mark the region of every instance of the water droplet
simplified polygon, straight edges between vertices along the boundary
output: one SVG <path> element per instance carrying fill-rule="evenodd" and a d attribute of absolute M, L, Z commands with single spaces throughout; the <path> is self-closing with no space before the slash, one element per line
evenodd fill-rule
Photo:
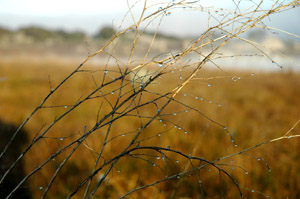
<path fill-rule="evenodd" d="M 180 130 L 183 128 L 179 127 L 177 128 Z"/>
<path fill-rule="evenodd" d="M 44 188 L 41 186 L 38 188 L 41 190 Z"/>
<path fill-rule="evenodd" d="M 156 136 L 161 136 L 161 133 L 160 133 Z"/>
<path fill-rule="evenodd" d="M 200 184 L 203 182 L 200 180 L 197 182 Z"/>
<path fill-rule="evenodd" d="M 189 156 L 192 156 L 192 154 L 189 154 Z"/>
<path fill-rule="evenodd" d="M 256 73 L 251 73 L 251 76 L 254 76 L 255 74 Z"/>
<path fill-rule="evenodd" d="M 187 130 L 186 132 L 185 130 L 185 134 L 188 134 Z"/>
<path fill-rule="evenodd" d="M 166 126 L 166 124 L 163 124 L 163 126 Z"/>
<path fill-rule="evenodd" d="M 211 87 L 211 84 L 206 85 L 209 87 Z"/>
<path fill-rule="evenodd" d="M 255 192 L 255 190 L 250 191 L 253 192 Z"/>
<path fill-rule="evenodd" d="M 99 91 L 99 94 L 102 95 L 102 91 Z"/>
<path fill-rule="evenodd" d="M 292 138 L 290 137 L 292 136 L 288 136 L 288 139 Z"/>
<path fill-rule="evenodd" d="M 239 145 L 235 144 L 235 148 L 236 147 Z"/>
<path fill-rule="evenodd" d="M 182 78 L 182 76 L 179 76 L 180 81 Z"/>
<path fill-rule="evenodd" d="M 117 170 L 118 173 L 120 173 L 120 170 Z"/>
<path fill-rule="evenodd" d="M 177 176 L 177 179 L 180 179 L 180 176 Z"/>
<path fill-rule="evenodd" d="M 56 161 L 54 157 L 52 160 L 52 161 Z"/>
<path fill-rule="evenodd" d="M 126 135 L 124 134 L 120 135 L 123 137 Z"/>
<path fill-rule="evenodd" d="M 205 99 L 201 98 L 199 99 L 202 101 Z"/>
<path fill-rule="evenodd" d="M 269 169 L 268 172 L 271 172 L 273 170 Z"/>
<path fill-rule="evenodd" d="M 212 103 L 212 101 L 209 101 L 209 103 Z"/>
<path fill-rule="evenodd" d="M 112 91 L 111 94 L 114 94 L 114 91 Z"/>
<path fill-rule="evenodd" d="M 198 100 L 198 97 L 196 95 L 195 99 Z"/>
<path fill-rule="evenodd" d="M 266 198 L 269 198 L 271 196 L 266 195 Z"/>
<path fill-rule="evenodd" d="M 171 12 L 169 12 L 164 15 L 166 16 L 170 16 L 171 14 Z"/>
<path fill-rule="evenodd" d="M 212 169 L 208 169 L 208 172 L 212 171 L 210 170 Z"/>
<path fill-rule="evenodd" d="M 103 72 L 106 74 L 109 72 L 106 70 Z"/>
<path fill-rule="evenodd" d="M 248 175 L 248 171 L 246 171 L 245 174 Z"/>
<path fill-rule="evenodd" d="M 63 139 L 65 138 L 60 138 L 61 141 L 65 140 Z"/>
<path fill-rule="evenodd" d="M 178 114 L 176 113 L 175 111 L 173 114 L 174 116 Z"/>
<path fill-rule="evenodd" d="M 258 158 L 256 159 L 259 161 L 262 159 Z"/>
<path fill-rule="evenodd" d="M 158 156 L 155 158 L 159 160 L 159 159 L 162 157 Z"/>
<path fill-rule="evenodd" d="M 162 122 L 164 120 L 160 119 L 159 121 Z"/>
<path fill-rule="evenodd" d="M 179 160 L 176 160 L 176 163 L 179 163 Z"/>
<path fill-rule="evenodd" d="M 153 164 L 153 167 L 157 166 L 155 165 L 157 164 Z"/>
<path fill-rule="evenodd" d="M 185 96 L 187 96 L 186 92 L 184 95 Z"/>
<path fill-rule="evenodd" d="M 221 107 L 223 105 L 219 104 L 218 103 L 218 107 Z"/>
<path fill-rule="evenodd" d="M 185 110 L 185 112 L 188 112 L 188 110 Z"/>
<path fill-rule="evenodd" d="M 64 105 L 64 108 L 68 108 L 67 104 L 65 107 Z"/>
<path fill-rule="evenodd" d="M 158 114 L 160 111 L 160 109 L 157 109 Z"/>
<path fill-rule="evenodd" d="M 225 131 L 227 128 L 225 125 L 224 127 Z"/>
<path fill-rule="evenodd" d="M 158 63 L 158 67 L 162 67 L 164 65 L 162 63 Z"/>

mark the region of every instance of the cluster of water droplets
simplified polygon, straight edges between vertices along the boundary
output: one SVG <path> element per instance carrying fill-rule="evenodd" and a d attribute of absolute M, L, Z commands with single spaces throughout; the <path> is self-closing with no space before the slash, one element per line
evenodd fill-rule
<path fill-rule="evenodd" d="M 196 96 L 191 94 L 190 95 L 186 93 L 182 93 L 184 94 L 180 94 L 185 97 L 190 97 L 195 100 L 206 102 L 210 104 L 214 104 L 218 106 L 218 107 L 222 107 L 222 104 L 217 102 L 213 100 L 207 99 L 203 97 Z M 209 84 L 208 86 L 210 87 L 211 85 Z"/>

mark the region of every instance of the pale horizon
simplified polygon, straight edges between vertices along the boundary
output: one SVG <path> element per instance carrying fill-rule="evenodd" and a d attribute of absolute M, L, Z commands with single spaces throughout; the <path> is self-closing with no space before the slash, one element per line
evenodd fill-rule
<path fill-rule="evenodd" d="M 50 1 L 28 0 L 24 1 L 16 0 L 0 0 L 0 26 L 10 29 L 15 30 L 21 27 L 38 26 L 53 30 L 61 29 L 67 31 L 82 31 L 90 35 L 95 34 L 102 26 L 111 26 L 118 27 L 128 9 L 127 0 L 104 1 L 105 3 L 96 0 L 78 1 L 65 0 L 65 1 L 54 0 Z M 205 24 L 207 20 L 200 12 L 189 12 L 189 15 L 181 11 L 176 13 L 172 13 L 170 17 L 165 18 L 159 30 L 166 34 L 180 36 L 188 36 L 197 35 L 207 28 Z M 300 36 L 300 27 L 297 25 L 300 18 L 300 9 L 296 8 L 285 12 L 273 15 L 265 20 L 264 23 L 270 26 L 290 32 Z M 133 11 L 136 16 L 138 16 L 143 4 L 142 0 Z M 233 6 L 218 0 L 215 7 L 228 7 Z M 123 24 L 125 28 L 133 23 L 130 17 Z M 161 2 L 170 2 L 172 1 L 153 0 L 148 2 L 149 5 Z M 150 30 L 157 27 L 154 25 L 149 27 Z M 203 5 L 208 4 L 208 1 L 204 1 Z M 129 1 L 131 5 L 133 1 Z"/>

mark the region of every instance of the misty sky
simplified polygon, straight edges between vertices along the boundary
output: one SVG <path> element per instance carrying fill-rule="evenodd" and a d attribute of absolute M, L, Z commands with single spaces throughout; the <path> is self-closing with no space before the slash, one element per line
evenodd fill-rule
<path fill-rule="evenodd" d="M 37 0 L 0 0 L 0 26 L 12 29 L 32 25 L 38 25 L 46 28 L 55 29 L 63 29 L 68 31 L 79 30 L 84 31 L 90 34 L 94 34 L 104 25 L 110 25 L 119 26 L 124 15 L 128 9 L 127 0 L 78 0 L 53 0 L 49 1 Z M 207 26 L 207 18 L 198 11 L 188 12 L 174 12 L 169 17 L 165 17 L 160 29 L 163 32 L 175 35 L 194 35 L 204 30 Z M 300 28 L 299 24 L 300 16 L 300 7 L 273 16 L 263 21 L 268 25 L 300 35 Z M 212 2 L 214 7 L 220 7 L 234 9 L 234 4 L 232 0 L 203 0 L 199 1 L 203 6 L 207 6 Z M 135 16 L 139 15 L 143 1 L 141 1 L 133 11 Z M 148 0 L 148 5 L 160 2 L 171 2 L 164 0 Z M 130 17 L 125 20 L 123 28 L 132 24 L 132 20 Z M 155 29 L 156 25 L 152 24 L 150 28 Z M 136 1 L 129 0 L 130 4 Z M 160 6 L 156 6 L 156 9 Z M 268 2 L 273 2 L 269 0 Z"/>

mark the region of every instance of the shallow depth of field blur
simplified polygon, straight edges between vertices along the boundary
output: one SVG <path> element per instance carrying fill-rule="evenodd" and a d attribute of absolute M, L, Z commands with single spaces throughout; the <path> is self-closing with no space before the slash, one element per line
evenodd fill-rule
<path fill-rule="evenodd" d="M 191 81 L 144 131 L 138 139 L 140 146 L 158 146 L 180 151 L 190 156 L 196 156 L 211 161 L 242 151 L 247 148 L 284 135 L 300 118 L 300 90 L 299 55 L 300 45 L 299 40 L 277 34 L 273 31 L 263 31 L 255 30 L 244 36 L 248 39 L 262 44 L 271 59 L 266 59 L 262 53 L 234 40 L 218 54 L 198 72 L 195 78 Z M 115 30 L 110 26 L 104 26 L 93 36 L 78 31 L 50 30 L 46 28 L 32 25 L 14 30 L 0 26 L 0 121 L 1 151 L 17 128 L 55 87 L 61 83 L 84 59 L 102 47 L 111 37 Z M 228 172 L 239 184 L 245 198 L 300 198 L 300 141 L 298 137 L 269 143 L 214 163 Z M 126 63 L 135 36 L 133 31 L 120 36 L 105 52 L 86 63 L 70 80 L 59 88 L 28 122 L 10 148 L 1 165 L 0 176 L 5 172 L 18 156 L 42 131 L 62 114 L 100 85 L 117 77 L 126 69 L 120 63 Z M 93 171 L 99 151 L 106 145 L 98 164 L 102 164 L 121 153 L 140 129 L 156 113 L 167 99 L 163 98 L 138 109 L 123 116 L 110 125 L 109 119 L 104 120 L 108 123 L 94 132 L 85 139 L 58 174 L 48 193 L 46 198 L 66 198 Z M 133 93 L 132 87 L 143 80 L 128 75 L 123 82 L 122 98 L 119 90 L 121 81 L 117 81 L 97 92 L 89 99 L 61 120 L 41 139 L 31 148 L 9 177 L 8 184 L 13 186 L 56 152 L 81 136 L 109 113 L 118 100 L 123 99 Z M 138 187 L 152 183 L 192 168 L 190 162 L 195 167 L 206 164 L 205 162 L 185 159 L 165 150 L 166 155 L 154 150 L 141 150 L 120 159 L 115 165 L 93 197 L 98 198 L 117 198 Z M 237 187 L 229 177 L 210 165 L 197 170 L 137 191 L 127 197 L 132 198 L 240 198 L 240 193 Z M 192 55 L 165 72 L 147 88 L 147 92 L 143 93 L 127 107 L 135 106 L 142 102 L 154 101 L 157 93 L 165 93 L 175 88 L 193 70 L 191 62 L 196 58 Z M 70 152 L 69 147 L 53 159 L 30 177 L 17 193 L 30 198 L 40 198 L 53 175 Z M 167 54 L 174 55 L 187 47 L 195 37 L 191 36 L 181 37 L 158 32 L 149 57 L 158 57 Z M 137 46 L 131 66 L 138 65 L 146 51 L 144 47 L 150 45 L 154 31 L 145 31 Z M 108 167 L 107 166 L 91 180 L 92 187 L 98 183 Z M 150 74 L 158 68 L 154 63 L 141 73 L 141 77 Z M 290 135 L 299 134 L 300 125 L 291 130 Z M 85 189 L 81 189 L 73 198 L 82 198 Z M 120 109 L 114 117 L 121 115 L 126 109 Z M 216 32 L 210 39 L 217 38 L 222 33 Z M 285 52 L 287 57 L 279 56 L 275 52 Z M 118 60 L 110 59 L 109 54 L 117 55 Z M 105 145 L 104 141 L 107 132 L 110 132 Z M 204 52 L 209 51 L 209 46 Z"/>
<path fill-rule="evenodd" d="M 186 92 L 190 95 L 178 97 L 187 99 L 189 105 L 199 107 L 209 117 L 227 126 L 232 133 L 238 146 L 234 146 L 224 130 L 198 114 L 191 112 L 186 113 L 174 107 L 174 111 L 181 111 L 175 119 L 184 130 L 174 129 L 174 124 L 166 122 L 166 127 L 158 121 L 147 130 L 154 133 L 165 132 L 150 141 L 158 143 L 163 147 L 170 144 L 172 148 L 177 149 L 212 160 L 283 134 L 289 129 L 300 115 L 300 75 L 293 73 L 258 73 L 250 77 L 248 72 L 238 72 L 239 76 L 248 76 L 235 82 L 231 78 L 217 79 L 211 81 L 211 87 L 201 84 L 192 85 Z M 250 188 L 243 193 L 250 198 L 262 197 L 250 191 L 253 190 L 262 192 L 267 195 L 272 195 L 276 198 L 298 198 L 300 189 L 299 185 L 300 167 L 298 162 L 300 145 L 298 141 L 285 140 L 280 142 L 269 144 L 245 154 L 232 158 L 226 163 L 232 170 L 233 174 L 243 186 Z M 50 75 L 52 84 L 59 83 L 71 69 L 73 65 L 63 64 L 54 61 L 52 62 L 39 63 L 29 62 L 1 62 L 1 73 L 6 74 L 7 79 L 1 83 L 1 121 L 19 125 L 49 91 L 49 82 L 48 75 Z M 96 120 L 97 112 L 94 110 L 99 108 L 99 104 L 90 102 L 89 106 L 81 107 L 79 111 L 66 121 L 62 121 L 50 134 L 56 139 L 46 139 L 42 142 L 29 154 L 24 163 L 24 173 L 31 170 L 40 161 L 49 155 L 53 149 L 61 147 L 65 141 L 55 135 L 66 137 L 75 136 L 86 125 L 92 125 Z M 156 174 L 151 165 L 141 161 L 140 164 L 129 159 L 120 162 L 112 173 L 113 181 L 109 181 L 103 190 L 99 191 L 99 196 L 115 197 L 119 196 L 127 190 L 141 184 L 150 183 L 153 177 L 161 174 L 158 169 Z M 197 197 L 201 189 L 210 198 L 223 192 L 227 196 L 237 197 L 237 189 L 225 177 L 220 181 L 218 172 L 212 169 L 208 174 L 203 172 L 201 176 L 202 184 L 200 189 L 197 179 L 186 177 L 165 183 L 161 189 L 179 196 Z M 54 184 L 50 192 L 50 197 L 63 198 L 78 182 L 78 175 L 85 175 L 93 166 L 94 161 L 92 152 L 84 148 L 72 157 L 72 164 L 62 170 L 58 178 L 58 182 Z M 86 90 L 94 86 L 90 74 L 82 74 L 78 79 L 74 79 L 65 90 L 55 97 L 56 104 L 66 104 L 79 97 Z M 50 109 L 35 117 L 33 121 L 26 127 L 27 142 L 31 141 L 43 123 L 50 123 L 64 107 Z M 45 184 L 56 168 L 54 162 L 46 169 L 42 169 L 38 177 L 31 178 L 27 185 L 34 197 L 38 197 L 41 191 L 39 188 Z M 137 128 L 138 122 L 127 120 L 118 123 L 112 131 L 115 136 L 128 132 L 132 129 Z M 106 155 L 116 153 L 130 135 L 112 143 Z M 103 136 L 100 132 L 86 142 L 92 147 L 97 147 Z M 208 77 L 221 76 L 219 71 L 202 70 L 199 76 Z M 149 188 L 139 192 L 141 198 L 154 193 L 154 188 Z M 177 168 L 186 164 L 186 160 L 179 160 L 180 164 L 173 166 Z M 161 160 L 154 160 L 155 164 L 161 164 Z M 174 81 L 171 76 L 166 81 Z M 160 139 L 164 136 L 168 136 L 168 139 Z M 264 164 L 268 164 L 269 168 Z"/>

